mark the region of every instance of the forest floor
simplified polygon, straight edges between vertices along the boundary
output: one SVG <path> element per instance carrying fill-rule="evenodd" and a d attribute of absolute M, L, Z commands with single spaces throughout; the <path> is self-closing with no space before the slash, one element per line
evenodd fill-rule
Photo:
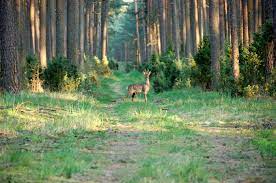
<path fill-rule="evenodd" d="M 93 97 L 79 93 L 51 93 L 35 94 L 24 92 L 17 96 L 9 95 L 2 95 L 0 99 L 0 182 L 272 182 L 276 180 L 276 138 L 275 133 L 276 125 L 276 104 L 274 99 L 256 99 L 234 98 L 214 92 L 204 92 L 199 89 L 191 89 L 175 90 L 157 94 L 151 91 L 148 98 L 148 103 L 144 103 L 143 96 L 138 97 L 134 103 L 126 95 L 126 88 L 128 84 L 143 82 L 143 76 L 137 72 L 126 73 L 116 72 L 111 76 L 102 79 L 99 87 L 93 89 Z"/>

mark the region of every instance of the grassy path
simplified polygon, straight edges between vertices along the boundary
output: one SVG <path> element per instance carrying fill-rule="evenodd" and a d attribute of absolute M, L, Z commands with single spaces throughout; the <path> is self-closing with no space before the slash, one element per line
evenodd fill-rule
<path fill-rule="evenodd" d="M 89 97 L 79 94 L 61 94 L 57 93 L 41 94 L 34 94 L 24 93 L 17 97 L 7 95 L 0 99 L 0 106 L 11 106 L 11 108 L 0 110 L 0 182 L 163 182 L 273 182 L 275 178 L 276 165 L 275 122 L 275 101 L 264 99 L 254 99 L 250 100 L 239 98 L 234 99 L 214 92 L 205 93 L 197 89 L 190 89 L 165 92 L 161 94 L 150 93 L 149 102 L 145 105 L 142 96 L 134 103 L 125 98 L 127 84 L 144 82 L 141 74 L 134 72 L 126 75 L 118 72 L 108 78 L 102 79 L 100 87 L 94 89 L 95 98 Z"/>

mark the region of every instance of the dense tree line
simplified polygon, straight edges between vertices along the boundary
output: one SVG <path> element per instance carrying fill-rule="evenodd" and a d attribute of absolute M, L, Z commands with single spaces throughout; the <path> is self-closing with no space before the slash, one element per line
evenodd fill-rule
<path fill-rule="evenodd" d="M 55 57 L 67 57 L 73 63 L 81 69 L 84 63 L 84 55 L 89 56 L 97 56 L 102 59 L 107 56 L 107 28 L 109 0 L 19 0 L 10 0 L 12 1 L 1 0 L 0 12 L 1 18 L 1 45 L 1 87 L 7 91 L 16 92 L 20 90 L 19 79 L 22 74 L 22 68 L 25 63 L 26 55 L 38 55 L 41 67 L 46 68 L 48 63 Z"/>
<path fill-rule="evenodd" d="M 272 20 L 273 28 L 273 40 L 267 49 L 273 54 L 272 58 L 267 60 L 267 73 L 271 72 L 275 64 L 276 34 L 275 1 L 271 0 L 172 0 L 134 0 L 130 3 L 122 1 L 106 0 L 13 0 L 9 1 L 1 0 L 0 20 L 1 26 L 0 32 L 1 60 L 1 85 L 4 90 L 16 92 L 20 90 L 20 75 L 27 55 L 38 55 L 42 68 L 46 68 L 53 57 L 66 57 L 81 70 L 84 66 L 85 56 L 98 56 L 101 60 L 108 56 L 127 61 L 136 60 L 135 66 L 138 67 L 150 59 L 153 54 L 162 55 L 172 47 L 177 59 L 190 58 L 197 54 L 200 44 L 205 36 L 210 37 L 211 55 L 212 88 L 217 88 L 220 78 L 220 66 L 219 57 L 225 54 L 225 44 L 231 44 L 231 50 L 232 75 L 237 82 L 240 76 L 239 59 L 239 46 L 247 47 L 252 43 L 255 32 L 268 20 Z M 123 18 L 121 13 L 126 14 Z"/>

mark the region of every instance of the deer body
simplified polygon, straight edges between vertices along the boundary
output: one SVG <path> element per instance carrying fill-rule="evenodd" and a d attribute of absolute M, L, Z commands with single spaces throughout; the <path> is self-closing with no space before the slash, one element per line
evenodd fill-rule
<path fill-rule="evenodd" d="M 132 101 L 134 101 L 134 98 L 136 94 L 143 93 L 144 95 L 145 102 L 147 102 L 147 93 L 149 92 L 150 88 L 150 84 L 149 77 L 151 73 L 150 71 L 144 71 L 144 74 L 146 81 L 144 84 L 137 84 L 129 85 L 128 88 L 128 96 L 131 96 L 132 97 Z"/>

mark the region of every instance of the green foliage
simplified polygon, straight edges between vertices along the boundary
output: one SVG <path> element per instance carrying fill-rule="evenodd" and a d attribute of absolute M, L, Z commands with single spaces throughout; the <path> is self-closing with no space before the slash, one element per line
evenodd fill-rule
<path fill-rule="evenodd" d="M 251 45 L 250 46 L 250 51 L 256 53 L 260 58 L 260 59 L 264 61 L 265 60 L 267 55 L 266 50 L 267 43 L 271 42 L 272 40 L 272 31 L 273 33 L 272 22 L 269 20 L 263 24 L 259 30 L 259 31 L 254 34 L 254 39 Z"/>
<path fill-rule="evenodd" d="M 59 58 L 55 58 L 49 63 L 47 68 L 45 69 L 43 77 L 44 79 L 44 86 L 50 90 L 51 91 L 72 91 L 76 90 L 79 86 L 81 82 L 81 75 L 78 71 L 77 67 L 69 62 L 66 58 L 60 57 Z"/>
<path fill-rule="evenodd" d="M 210 42 L 208 37 L 204 37 L 202 42 L 201 42 L 199 46 L 198 51 L 194 57 L 195 62 L 197 67 L 193 70 L 193 74 L 192 74 L 195 84 L 199 84 L 205 88 L 210 88 L 211 82 L 211 57 L 210 46 Z"/>
<path fill-rule="evenodd" d="M 111 70 L 118 70 L 119 69 L 119 65 L 117 61 L 113 58 L 110 58 L 109 60 L 109 64 L 108 65 Z"/>
<path fill-rule="evenodd" d="M 174 53 L 171 48 L 167 52 L 159 57 L 158 55 L 152 55 L 151 60 L 146 64 L 140 68 L 138 69 L 141 71 L 145 69 L 151 70 L 152 74 L 153 87 L 155 91 L 156 92 L 161 92 L 172 89 L 173 88 L 178 89 L 180 88 L 191 87 L 191 79 L 192 69 L 195 65 L 194 61 L 192 60 L 177 60 Z"/>
<path fill-rule="evenodd" d="M 40 73 L 41 73 L 41 69 L 42 70 L 40 65 L 38 57 L 35 55 L 28 55 L 26 58 L 25 74 L 27 78 L 27 79 L 30 83 L 33 77 L 37 72 Z"/>

